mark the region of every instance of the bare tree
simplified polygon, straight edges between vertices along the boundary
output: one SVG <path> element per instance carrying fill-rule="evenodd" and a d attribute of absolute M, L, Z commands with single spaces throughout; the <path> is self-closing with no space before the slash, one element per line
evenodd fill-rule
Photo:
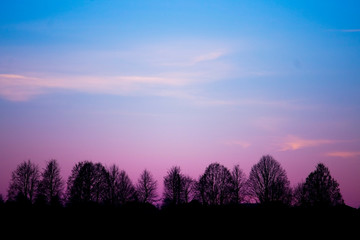
<path fill-rule="evenodd" d="M 198 189 L 200 198 L 203 203 L 207 205 L 220 205 L 230 203 L 234 185 L 232 177 L 230 172 L 227 168 L 222 165 L 218 163 L 211 163 L 206 169 L 204 174 L 200 178 L 198 185 Z"/>
<path fill-rule="evenodd" d="M 93 188 L 94 198 L 93 196 L 94 201 L 98 203 L 102 203 L 106 201 L 107 200 L 108 192 L 108 184 L 107 179 L 108 173 L 105 167 L 100 163 L 96 163 L 95 165 L 94 163 L 94 173 Z"/>
<path fill-rule="evenodd" d="M 165 203 L 174 204 L 178 204 L 182 203 L 182 198 L 183 188 L 182 177 L 180 167 L 176 166 L 173 166 L 168 172 L 167 176 L 164 177 L 164 201 Z"/>
<path fill-rule="evenodd" d="M 45 168 L 41 174 L 42 178 L 40 182 L 39 187 L 38 194 L 40 194 L 44 196 L 46 203 L 51 204 L 55 204 L 60 203 L 63 196 L 64 184 L 63 180 L 60 174 L 60 168 L 56 160 L 52 159 L 53 160 L 48 161 Z"/>
<path fill-rule="evenodd" d="M 294 188 L 293 195 L 293 205 L 298 206 L 306 205 L 305 204 L 306 200 L 305 183 L 306 182 L 301 182 L 297 184 L 298 185 Z"/>
<path fill-rule="evenodd" d="M 233 200 L 231 200 L 235 203 L 240 203 L 244 202 L 247 192 L 246 176 L 244 172 L 240 169 L 239 165 L 235 165 L 231 173 L 233 185 Z"/>
<path fill-rule="evenodd" d="M 345 203 L 340 192 L 339 184 L 337 182 L 331 175 L 329 170 L 324 164 L 320 163 L 316 166 L 316 170 L 310 173 L 306 180 L 303 184 L 299 186 L 298 192 L 300 191 L 302 194 L 300 199 L 297 195 L 297 200 L 301 205 L 312 206 L 332 206 L 341 205 Z"/>
<path fill-rule="evenodd" d="M 22 198 L 32 203 L 34 200 L 37 189 L 39 183 L 40 175 L 38 168 L 38 166 L 33 163 L 29 160 L 25 161 L 17 166 L 16 170 L 12 172 L 11 180 L 9 185 L 8 192 L 8 199 L 13 201 Z"/>
<path fill-rule="evenodd" d="M 277 161 L 270 155 L 266 155 L 261 158 L 259 162 L 252 167 L 248 181 L 249 191 L 252 196 L 256 198 L 259 202 L 264 204 L 276 202 L 289 203 L 291 194 L 290 185 L 285 171 Z"/>
<path fill-rule="evenodd" d="M 136 192 L 135 188 L 126 172 L 123 170 L 122 169 L 119 173 L 117 183 L 118 181 L 117 192 L 116 194 L 118 198 L 120 204 L 124 204 L 128 202 L 134 201 L 137 199 Z"/>
<path fill-rule="evenodd" d="M 108 189 L 108 198 L 107 198 L 110 204 L 115 205 L 119 204 L 118 198 L 118 194 L 119 178 L 120 172 L 119 168 L 115 165 L 113 165 L 108 169 L 108 173 L 107 178 L 109 188 Z"/>
<path fill-rule="evenodd" d="M 104 182 L 107 184 L 103 184 L 103 201 L 110 204 L 115 206 L 123 204 L 129 202 L 137 200 L 136 190 L 129 177 L 124 170 L 120 170 L 117 165 L 111 165 L 105 172 L 105 178 Z"/>
<path fill-rule="evenodd" d="M 196 181 L 189 176 L 182 176 L 182 183 L 183 189 L 182 193 L 183 197 L 182 198 L 184 203 L 189 203 L 195 197 L 196 185 Z"/>
<path fill-rule="evenodd" d="M 84 183 L 80 183 L 79 179 L 80 171 L 84 166 L 86 163 L 90 164 L 92 163 L 84 162 L 80 162 L 76 164 L 75 164 L 69 177 L 68 176 L 66 194 L 67 202 L 70 203 L 77 203 L 83 201 L 84 201 L 84 197 L 83 188 Z"/>
<path fill-rule="evenodd" d="M 145 169 L 140 176 L 140 177 L 136 186 L 138 200 L 143 203 L 148 203 L 152 204 L 156 201 L 157 195 L 156 191 L 157 189 L 157 183 L 154 179 L 152 175 L 149 171 Z"/>
<path fill-rule="evenodd" d="M 79 163 L 75 165 L 70 176 L 68 180 L 67 195 L 70 203 L 80 203 L 93 202 L 100 203 L 104 201 L 107 195 L 108 190 L 107 179 L 107 172 L 103 165 L 99 163 L 95 164 L 89 161 L 85 161 Z"/>

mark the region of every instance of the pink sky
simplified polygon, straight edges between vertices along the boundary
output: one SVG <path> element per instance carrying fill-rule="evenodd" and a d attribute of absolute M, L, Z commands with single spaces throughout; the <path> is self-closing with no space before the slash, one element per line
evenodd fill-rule
<path fill-rule="evenodd" d="M 0 191 L 5 197 L 12 170 L 23 161 L 30 159 L 42 168 L 47 160 L 54 158 L 59 161 L 65 181 L 76 162 L 87 160 L 104 163 L 105 167 L 114 164 L 127 171 L 134 183 L 144 168 L 150 170 L 159 182 L 160 192 L 163 178 L 168 169 L 175 165 L 180 166 L 185 174 L 197 179 L 211 162 L 218 162 L 231 169 L 237 163 L 248 175 L 252 166 L 265 154 L 273 155 L 286 170 L 292 186 L 304 180 L 320 161 L 328 166 L 332 175 L 339 183 L 346 204 L 358 208 L 360 204 L 360 39 L 359 1 L 332 2 L 326 5 L 312 1 L 269 1 L 262 0 L 180 1 L 34 1 L 5 1 L 0 8 Z"/>
<path fill-rule="evenodd" d="M 100 162 L 106 166 L 115 164 L 126 171 L 135 184 L 142 170 L 146 168 L 150 170 L 159 183 L 159 193 L 161 193 L 163 179 L 169 168 L 176 165 L 181 167 L 183 173 L 187 174 L 196 179 L 201 175 L 209 163 L 218 162 L 231 169 L 235 164 L 239 164 L 243 171 L 248 175 L 251 168 L 260 158 L 264 154 L 270 154 L 278 160 L 286 170 L 292 186 L 296 186 L 300 181 L 304 181 L 309 173 L 314 170 L 317 163 L 322 162 L 328 166 L 332 175 L 339 183 L 345 202 L 351 206 L 356 207 L 360 204 L 358 193 L 354 192 L 354 188 L 360 188 L 359 174 L 360 170 L 356 156 L 357 152 L 333 152 L 334 146 L 341 146 L 345 143 L 321 139 L 311 140 L 293 136 L 287 136 L 281 139 L 261 137 L 251 139 L 251 141 L 237 140 L 224 140 L 215 133 L 204 133 L 207 137 L 197 135 L 190 131 L 185 132 L 182 125 L 177 131 L 168 132 L 167 126 L 161 126 L 162 131 L 158 135 L 153 136 L 145 131 L 145 126 L 141 134 L 131 129 L 115 132 L 99 130 L 94 130 L 96 123 L 67 130 L 55 128 L 50 132 L 43 126 L 36 126 L 45 130 L 41 133 L 35 128 L 28 129 L 28 133 L 22 129 L 17 129 L 18 135 L 15 130 L 4 134 L 7 140 L 0 143 L 3 148 L 2 158 L 8 161 L 1 161 L 1 180 L 0 191 L 5 197 L 11 173 L 21 161 L 30 159 L 42 168 L 47 160 L 54 158 L 59 161 L 64 179 L 68 177 L 74 164 L 79 161 L 88 160 L 95 162 Z M 88 135 L 81 131 L 90 131 Z M 154 123 L 150 125 L 154 127 Z"/>

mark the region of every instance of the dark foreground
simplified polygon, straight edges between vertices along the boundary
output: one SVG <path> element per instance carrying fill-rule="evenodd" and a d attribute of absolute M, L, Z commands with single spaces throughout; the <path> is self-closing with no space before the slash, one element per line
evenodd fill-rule
<path fill-rule="evenodd" d="M 331 208 L 319 208 L 269 207 L 254 205 L 244 205 L 209 207 L 198 205 L 187 205 L 165 208 L 160 210 L 151 205 L 128 204 L 122 207 L 89 206 L 71 207 L 39 207 L 33 206 L 23 207 L 13 206 L 0 208 L 1 223 L 0 227 L 2 236 L 7 233 L 16 238 L 24 236 L 28 237 L 53 238 L 96 237 L 118 239 L 123 238 L 128 239 L 148 237 L 157 237 L 173 239 L 184 238 L 206 237 L 235 238 L 243 238 L 247 236 L 257 237 L 261 236 L 292 239 L 315 237 L 331 237 L 338 236 L 342 238 L 360 235 L 360 210 L 346 206 Z"/>

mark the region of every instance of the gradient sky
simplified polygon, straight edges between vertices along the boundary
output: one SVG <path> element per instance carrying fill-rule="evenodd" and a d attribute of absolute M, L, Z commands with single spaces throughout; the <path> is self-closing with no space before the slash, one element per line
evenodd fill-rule
<path fill-rule="evenodd" d="M 208 1 L 96 1 L 35 1 L 4 0 L 0 7 L 0 193 L 5 196 L 12 171 L 24 160 L 30 159 L 43 168 L 47 160 L 55 158 L 59 161 L 65 180 L 76 162 L 89 160 L 109 166 L 114 163 L 126 171 L 135 182 L 144 168 L 150 170 L 158 181 L 161 190 L 163 177 L 171 166 L 179 165 L 185 173 L 197 179 L 209 163 L 218 162 L 231 169 L 237 163 L 248 176 L 252 166 L 265 154 L 270 154 L 282 164 L 293 186 L 306 178 L 320 161 L 328 166 L 332 175 L 339 183 L 346 205 L 360 207 L 360 28 L 360 1 L 316 1 L 312 0 L 290 1 Z"/>

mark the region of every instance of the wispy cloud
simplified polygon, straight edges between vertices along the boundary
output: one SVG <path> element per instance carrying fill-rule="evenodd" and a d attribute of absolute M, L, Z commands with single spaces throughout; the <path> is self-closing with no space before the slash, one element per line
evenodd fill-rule
<path fill-rule="evenodd" d="M 281 109 L 301 109 L 305 107 L 297 103 L 289 101 L 279 101 L 260 99 L 252 98 L 254 99 L 223 99 L 211 97 L 207 97 L 202 95 L 198 92 L 174 89 L 170 90 L 168 89 L 156 92 L 157 96 L 171 97 L 183 99 L 190 101 L 195 104 L 202 106 L 216 107 L 217 106 L 242 107 L 246 106 L 255 107 L 280 108 Z M 258 121 L 256 121 L 256 125 L 261 127 L 265 129 L 275 129 L 272 127 L 275 123 L 274 119 L 265 118 Z M 280 123 L 280 119 L 276 123 L 278 126 Z"/>
<path fill-rule="evenodd" d="M 261 99 L 224 99 L 214 98 L 210 96 L 204 96 L 201 92 L 195 91 L 191 88 L 194 84 L 203 83 L 210 80 L 203 80 L 208 78 L 208 74 L 199 72 L 195 73 L 167 73 L 151 76 L 76 76 L 47 76 L 44 74 L 33 75 L 10 74 L 0 74 L 0 97 L 12 101 L 27 101 L 38 95 L 44 94 L 58 90 L 67 90 L 93 94 L 130 95 L 160 96 L 165 97 L 171 97 L 186 100 L 195 104 L 203 106 L 263 106 L 275 108 L 297 108 L 296 104 L 290 102 Z"/>
<path fill-rule="evenodd" d="M 190 54 L 183 56 L 184 54 L 176 54 L 182 56 L 180 57 L 174 58 L 166 57 L 162 58 L 162 66 L 173 67 L 191 67 L 195 66 L 199 64 L 210 64 L 210 63 L 218 61 L 219 59 L 220 58 L 226 55 L 226 52 L 222 50 L 218 50 L 216 51 L 208 51 L 204 53 L 195 55 L 195 56 Z"/>
<path fill-rule="evenodd" d="M 27 79 L 30 77 L 22 76 L 24 75 L 10 74 L 0 74 L 0 79 L 3 79 L 1 78 L 6 79 Z"/>
<path fill-rule="evenodd" d="M 122 95 L 131 94 L 160 95 L 165 91 L 180 92 L 185 87 L 224 79 L 226 64 L 215 61 L 222 56 L 225 55 L 225 51 L 219 50 L 212 46 L 201 47 L 201 44 L 187 44 L 187 48 L 179 44 L 180 49 L 176 48 L 178 45 L 168 44 L 164 46 L 155 46 L 142 49 L 143 51 L 137 50 L 124 55 L 118 52 L 111 53 L 112 55 L 107 55 L 103 53 L 92 53 L 89 55 L 80 54 L 74 58 L 84 59 L 86 68 L 91 70 L 84 70 L 82 74 L 65 74 L 66 70 L 61 70 L 62 75 L 38 72 L 39 73 L 15 73 L 13 72 L 0 74 L 0 96 L 11 101 L 26 101 L 37 95 L 45 94 L 58 89 L 91 93 L 112 94 L 118 94 Z M 122 69 L 115 71 L 105 67 L 106 71 L 100 74 L 92 73 L 92 67 L 96 68 L 103 63 L 93 62 L 87 62 L 87 59 L 99 59 L 113 63 L 114 60 L 114 54 L 125 63 L 130 62 L 140 70 L 132 71 Z M 176 63 L 184 62 L 180 65 L 168 66 L 163 66 L 161 62 Z M 193 97 L 187 97 L 187 99 L 196 99 Z M 68 70 L 72 71 L 73 65 Z M 119 70 L 123 74 L 118 74 Z"/>
<path fill-rule="evenodd" d="M 26 101 L 32 97 L 44 93 L 40 82 L 41 79 L 34 77 L 29 77 L 21 75 L 15 74 L 0 74 L 0 96 L 8 100 L 13 101 Z"/>
<path fill-rule="evenodd" d="M 285 139 L 280 145 L 280 147 L 279 151 L 288 151 L 301 149 L 310 147 L 314 147 L 327 144 L 332 144 L 337 142 L 339 141 L 328 139 L 306 139 L 291 135 L 288 135 Z"/>
<path fill-rule="evenodd" d="M 189 84 L 189 79 L 171 75 L 165 76 L 80 76 L 48 77 L 46 76 L 38 77 L 14 74 L 0 74 L 0 96 L 11 101 L 24 101 L 28 100 L 34 96 L 45 93 L 51 90 L 62 89 L 93 93 L 118 94 L 127 94 L 141 92 L 152 87 L 160 86 L 175 87 L 183 86 Z"/>
<path fill-rule="evenodd" d="M 224 55 L 225 55 L 225 52 L 223 51 L 213 51 L 215 52 L 210 52 L 206 54 L 197 56 L 193 58 L 192 63 L 194 64 L 202 62 L 215 60 Z"/>
<path fill-rule="evenodd" d="M 356 157 L 360 157 L 360 151 L 339 151 L 337 152 L 330 152 L 325 154 L 328 156 L 333 157 L 350 158 Z"/>

